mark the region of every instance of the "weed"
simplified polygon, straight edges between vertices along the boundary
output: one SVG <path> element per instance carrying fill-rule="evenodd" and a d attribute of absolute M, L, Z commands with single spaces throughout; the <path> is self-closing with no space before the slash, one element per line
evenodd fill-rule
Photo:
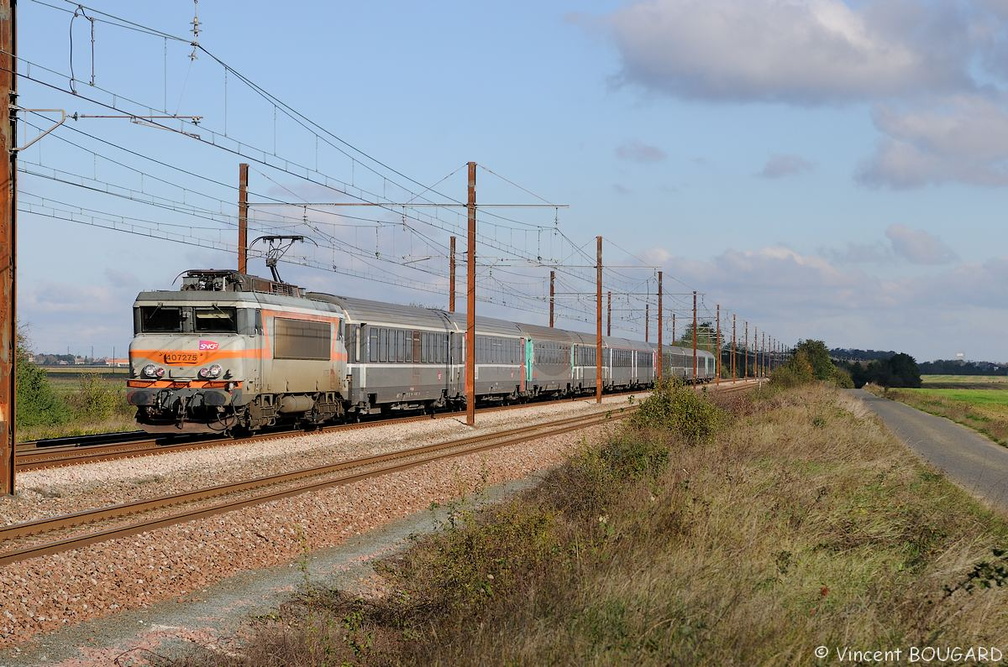
<path fill-rule="evenodd" d="M 955 584 L 944 588 L 947 597 L 958 591 L 963 590 L 970 593 L 977 589 L 990 589 L 995 587 L 1000 588 L 1008 584 L 1008 551 L 1000 548 L 994 548 L 990 551 L 995 560 L 983 560 L 975 563 L 965 577 Z"/>

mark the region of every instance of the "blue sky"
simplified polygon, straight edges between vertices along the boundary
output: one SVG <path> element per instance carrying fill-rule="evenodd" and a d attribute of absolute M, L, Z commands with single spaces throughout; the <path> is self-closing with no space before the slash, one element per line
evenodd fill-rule
<path fill-rule="evenodd" d="M 461 261 L 466 220 L 459 207 L 395 206 L 406 202 L 457 203 L 465 199 L 467 161 L 479 163 L 477 195 L 482 204 L 544 204 L 479 210 L 480 313 L 545 323 L 549 268 L 558 271 L 558 326 L 593 330 L 595 235 L 604 236 L 605 290 L 614 292 L 614 334 L 643 338 L 645 303 L 649 303 L 655 339 L 655 271 L 664 271 L 666 337 L 692 315 L 692 290 L 700 292 L 701 318 L 710 320 L 720 304 L 723 328 L 758 329 L 786 346 L 811 337 L 831 346 L 903 351 L 922 361 L 951 357 L 1006 362 L 1008 235 L 1001 220 L 1008 177 L 1008 37 L 1006 0 L 661 0 L 616 2 L 301 2 L 277 9 L 276 3 L 173 0 L 154 3 L 98 2 L 91 5 L 19 1 L 20 107 L 79 114 L 20 153 L 18 307 L 34 350 L 122 356 L 131 337 L 131 301 L 141 289 L 167 289 L 185 268 L 234 266 L 238 162 L 251 163 L 252 235 L 303 234 L 315 241 L 291 248 L 280 268 L 285 279 L 320 291 L 445 307 L 448 235 L 457 234 Z M 25 111 L 18 145 L 26 144 L 59 119 L 59 113 Z M 200 116 L 198 124 L 160 117 L 150 124 L 96 115 L 173 116 Z M 384 207 L 308 206 L 365 201 Z M 249 261 L 253 272 L 269 275 L 260 256 Z M 198 49 L 191 46 L 194 14 L 199 19 Z"/>

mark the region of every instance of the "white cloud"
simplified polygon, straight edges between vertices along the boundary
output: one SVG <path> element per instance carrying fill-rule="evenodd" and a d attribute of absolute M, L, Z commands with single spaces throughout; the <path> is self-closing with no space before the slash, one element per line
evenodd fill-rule
<path fill-rule="evenodd" d="M 883 264 L 893 261 L 893 253 L 891 249 L 881 242 L 867 244 L 849 243 L 841 250 L 827 247 L 820 249 L 819 253 L 828 260 L 840 265 L 853 264 Z"/>
<path fill-rule="evenodd" d="M 764 178 L 775 179 L 807 172 L 811 171 L 813 167 L 812 163 L 797 155 L 779 154 L 770 157 L 758 175 Z"/>
<path fill-rule="evenodd" d="M 915 230 L 903 225 L 895 224 L 889 226 L 886 231 L 886 236 L 890 241 L 896 255 L 905 259 L 914 264 L 925 264 L 929 265 L 946 264 L 953 262 L 957 259 L 956 253 L 941 240 L 921 230 Z"/>
<path fill-rule="evenodd" d="M 684 284 L 704 284 L 703 304 L 709 318 L 717 305 L 721 305 L 723 331 L 730 337 L 731 316 L 735 314 L 740 338 L 744 321 L 790 346 L 800 339 L 822 339 L 831 347 L 905 351 L 920 361 L 951 357 L 950 347 L 968 345 L 973 358 L 1008 362 L 1008 353 L 997 343 L 999 332 L 1008 326 L 1008 294 L 1002 287 L 1008 279 L 1008 258 L 991 260 L 980 265 L 955 265 L 899 279 L 882 278 L 880 273 L 841 267 L 822 256 L 809 256 L 780 245 L 743 251 L 729 250 L 704 262 L 669 256 L 663 263 L 667 287 L 671 276 Z M 894 224 L 889 237 L 911 238 L 926 246 L 929 236 Z"/>
<path fill-rule="evenodd" d="M 825 247 L 819 250 L 820 256 L 829 261 L 841 265 L 858 264 L 884 266 L 893 264 L 898 259 L 914 265 L 932 265 L 951 264 L 959 258 L 953 249 L 938 238 L 922 230 L 916 230 L 902 224 L 892 224 L 884 231 L 889 244 L 882 241 L 871 243 L 849 243 L 842 249 Z"/>
<path fill-rule="evenodd" d="M 855 178 L 863 184 L 876 187 L 908 188 L 954 181 L 986 186 L 1008 185 L 1008 109 L 1002 100 L 976 95 L 953 96 L 932 109 L 899 111 L 889 107 L 878 108 L 874 114 L 875 125 L 883 135 L 874 154 L 860 168 Z"/>
<path fill-rule="evenodd" d="M 907 2 L 864 2 L 852 7 L 840 0 L 640 0 L 618 10 L 603 20 L 622 58 L 621 81 L 682 98 L 733 101 L 775 101 L 802 104 L 842 103 L 933 91 L 969 90 L 975 88 L 968 74 L 969 34 L 964 21 L 951 8 Z M 934 39 L 940 26 L 944 39 Z"/>
<path fill-rule="evenodd" d="M 106 284 L 91 284 L 48 281 L 41 283 L 19 283 L 18 322 L 27 327 L 29 348 L 34 351 L 60 353 L 68 349 L 75 354 L 90 354 L 91 348 L 99 356 L 110 355 L 114 346 L 118 356 L 125 356 L 126 348 L 132 336 L 132 304 L 137 293 L 143 289 L 149 289 L 150 285 L 141 285 L 138 278 L 130 273 L 108 269 L 104 273 Z"/>
<path fill-rule="evenodd" d="M 637 141 L 628 141 L 619 146 L 615 151 L 618 158 L 632 162 L 649 163 L 659 162 L 665 160 L 667 156 L 666 152 L 655 146 L 650 145 Z"/>

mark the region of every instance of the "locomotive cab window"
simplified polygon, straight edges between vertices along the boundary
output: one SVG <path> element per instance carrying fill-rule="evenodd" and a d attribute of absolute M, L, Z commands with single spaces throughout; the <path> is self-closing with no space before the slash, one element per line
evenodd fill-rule
<path fill-rule="evenodd" d="M 135 325 L 136 333 L 171 332 L 182 332 L 183 310 L 178 307 L 166 307 L 162 305 L 156 306 L 142 306 L 138 308 L 138 316 Z"/>
<path fill-rule="evenodd" d="M 234 333 L 238 332 L 236 308 L 212 306 L 208 307 L 198 306 L 194 308 L 193 328 L 194 332 L 211 332 Z"/>

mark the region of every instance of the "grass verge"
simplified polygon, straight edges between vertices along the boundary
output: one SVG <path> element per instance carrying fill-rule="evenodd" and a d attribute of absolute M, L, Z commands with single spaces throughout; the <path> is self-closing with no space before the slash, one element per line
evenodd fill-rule
<path fill-rule="evenodd" d="M 1003 389 L 983 388 L 889 389 L 884 392 L 878 388 L 866 387 L 868 389 L 926 412 L 947 418 L 981 433 L 1002 445 L 1008 445 L 1008 393 Z"/>
<path fill-rule="evenodd" d="M 658 429 L 653 422 L 637 422 L 599 446 L 586 446 L 569 464 L 554 470 L 538 488 L 502 505 L 479 511 L 460 500 L 435 534 L 418 538 L 410 550 L 379 565 L 388 594 L 370 601 L 307 585 L 302 596 L 261 624 L 242 657 L 194 654 L 175 664 L 293 665 L 361 664 L 816 664 L 815 647 L 827 647 L 825 663 L 839 663 L 842 650 L 907 650 L 911 647 L 994 647 L 1008 638 L 1008 525 L 934 471 L 920 464 L 856 401 L 827 387 L 806 388 L 764 393 L 716 407 L 706 397 L 696 413 L 704 423 Z M 676 387 L 655 401 L 687 401 Z"/>

